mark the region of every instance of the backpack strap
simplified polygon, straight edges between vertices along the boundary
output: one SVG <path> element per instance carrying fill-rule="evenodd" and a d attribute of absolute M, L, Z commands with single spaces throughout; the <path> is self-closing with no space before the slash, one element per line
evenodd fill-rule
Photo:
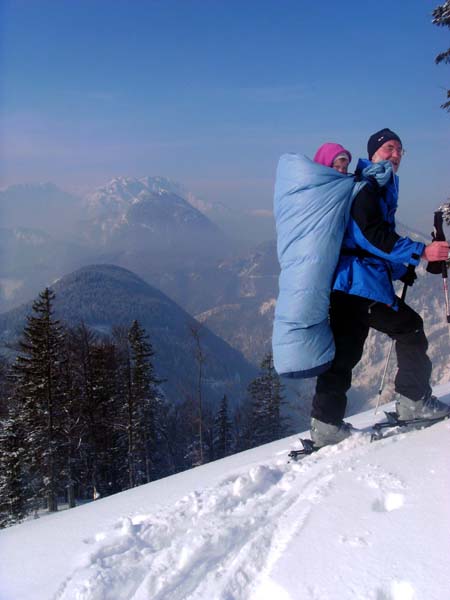
<path fill-rule="evenodd" d="M 375 255 L 363 249 L 359 248 L 341 248 L 340 255 L 347 256 L 354 256 L 358 258 L 367 258 L 374 257 Z"/>

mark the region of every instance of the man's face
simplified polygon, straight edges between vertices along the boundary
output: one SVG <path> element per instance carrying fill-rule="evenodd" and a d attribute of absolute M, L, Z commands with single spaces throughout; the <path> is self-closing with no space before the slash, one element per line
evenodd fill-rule
<path fill-rule="evenodd" d="M 389 140 L 382 145 L 375 153 L 372 158 L 372 162 L 376 163 L 385 160 L 389 160 L 392 164 L 394 173 L 396 173 L 400 165 L 401 159 L 404 152 L 401 143 L 396 140 Z"/>

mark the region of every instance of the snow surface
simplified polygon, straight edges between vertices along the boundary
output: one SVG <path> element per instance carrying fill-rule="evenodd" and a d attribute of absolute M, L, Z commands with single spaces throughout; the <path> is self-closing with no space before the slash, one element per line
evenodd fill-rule
<path fill-rule="evenodd" d="M 450 554 L 450 421 L 446 421 L 429 428 L 370 443 L 367 435 L 358 434 L 335 447 L 328 447 L 297 463 L 288 463 L 288 450 L 299 446 L 296 435 L 96 502 L 27 522 L 0 532 L 0 600 L 373 600 L 450 600 L 449 558 Z M 362 429 L 374 421 L 373 413 L 365 413 L 348 420 Z M 450 384 L 434 391 L 449 402 Z"/>

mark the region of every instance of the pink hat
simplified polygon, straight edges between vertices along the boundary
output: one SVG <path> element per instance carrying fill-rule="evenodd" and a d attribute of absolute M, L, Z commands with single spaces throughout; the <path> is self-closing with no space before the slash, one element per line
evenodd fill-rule
<path fill-rule="evenodd" d="M 335 159 L 341 154 L 346 154 L 348 157 L 350 163 L 352 159 L 351 153 L 347 150 L 341 145 L 336 143 L 325 143 L 318 149 L 314 157 L 314 161 L 318 163 L 328 167 L 332 167 Z"/>

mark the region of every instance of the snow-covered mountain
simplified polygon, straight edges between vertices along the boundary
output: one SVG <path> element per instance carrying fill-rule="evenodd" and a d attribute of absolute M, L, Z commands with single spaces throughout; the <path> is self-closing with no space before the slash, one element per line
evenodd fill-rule
<path fill-rule="evenodd" d="M 219 203 L 199 198 L 180 183 L 158 176 L 140 178 L 118 177 L 79 198 L 50 183 L 14 185 L 0 191 L 0 222 L 4 230 L 0 280 L 3 284 L 0 295 L 0 310 L 6 310 L 34 296 L 54 279 L 62 276 L 74 268 L 95 262 L 114 263 L 134 271 L 156 286 L 161 278 L 170 281 L 172 272 L 191 273 L 211 268 L 215 262 L 233 254 L 237 254 L 250 244 L 252 228 L 257 233 L 261 227 L 261 219 L 239 210 L 231 209 Z M 30 240 L 21 239 L 21 248 L 11 232 L 25 230 L 47 237 L 46 242 L 35 246 L 33 255 L 29 255 Z M 211 305 L 197 306 L 195 312 L 209 309 Z M 68 265 L 61 257 L 70 257 Z M 57 246 L 56 250 L 48 252 L 48 248 Z"/>
<path fill-rule="evenodd" d="M 296 435 L 70 510 L 46 516 L 0 531 L 0 597 L 4 600 L 406 600 L 447 600 L 450 596 L 448 557 L 450 553 L 450 421 L 445 421 L 427 429 L 403 434 L 373 443 L 362 432 L 336 446 L 327 447 L 297 463 L 288 463 L 288 452 L 299 445 Z M 365 413 L 351 419 L 354 425 L 363 429 L 375 420 L 373 414 Z M 450 388 L 448 384 L 435 391 L 449 403 Z"/>
<path fill-rule="evenodd" d="M 130 222 L 130 213 L 134 223 L 155 232 L 159 226 L 169 225 L 173 226 L 196 225 L 208 228 L 212 226 L 205 216 L 178 193 L 178 186 L 163 178 L 157 178 L 145 177 L 140 179 L 128 177 L 118 177 L 86 196 L 85 200 L 89 218 L 99 225 L 105 238 L 112 236 L 114 232 Z M 140 223 L 136 218 L 136 206 L 147 205 L 147 211 L 139 211 L 140 215 L 147 218 Z"/>
<path fill-rule="evenodd" d="M 113 236 L 117 231 L 133 223 L 137 227 L 142 227 L 153 233 L 158 232 L 158 227 L 162 227 L 166 235 L 169 226 L 173 227 L 194 226 L 217 230 L 213 225 L 202 213 L 173 191 L 174 185 L 167 185 L 167 179 L 146 177 L 139 179 L 128 177 L 117 177 L 105 185 L 99 188 L 85 198 L 89 219 L 100 227 L 104 240 Z"/>
<path fill-rule="evenodd" d="M 141 178 L 117 177 L 105 185 L 90 193 L 83 199 L 63 191 L 52 183 L 12 185 L 0 192 L 0 248 L 2 258 L 0 272 L 0 310 L 7 310 L 35 296 L 55 279 L 80 266 L 100 262 L 117 264 L 136 271 L 142 276 L 152 279 L 153 275 L 175 268 L 184 268 L 195 263 L 204 266 L 229 253 L 230 245 L 225 235 L 203 212 L 214 212 L 216 205 L 201 201 L 179 184 L 162 177 L 145 177 Z"/>
<path fill-rule="evenodd" d="M 183 198 L 163 186 L 163 180 L 158 178 L 142 178 L 118 177 L 86 197 L 86 219 L 83 225 L 83 239 L 92 246 L 113 258 L 112 262 L 134 270 L 144 277 L 155 271 L 170 268 L 181 263 L 185 265 L 194 262 L 200 264 L 209 263 L 229 252 L 229 243 L 225 235 L 212 221 Z"/>
<path fill-rule="evenodd" d="M 154 191 L 163 190 L 181 197 L 213 222 L 233 240 L 234 245 L 244 249 L 256 244 L 274 237 L 275 232 L 273 215 L 271 210 L 253 209 L 241 209 L 235 206 L 231 207 L 217 201 L 212 201 L 196 195 L 184 185 L 164 177 L 158 176 L 150 177 L 148 176 L 140 179 L 148 188 Z"/>
<path fill-rule="evenodd" d="M 213 202 L 197 196 L 184 185 L 164 177 L 158 176 L 152 177 L 148 176 L 141 179 L 149 189 L 156 191 L 161 189 L 174 194 L 184 199 L 192 206 L 215 222 L 222 217 L 229 216 L 233 211 L 228 207 L 222 203 L 218 202 Z"/>

